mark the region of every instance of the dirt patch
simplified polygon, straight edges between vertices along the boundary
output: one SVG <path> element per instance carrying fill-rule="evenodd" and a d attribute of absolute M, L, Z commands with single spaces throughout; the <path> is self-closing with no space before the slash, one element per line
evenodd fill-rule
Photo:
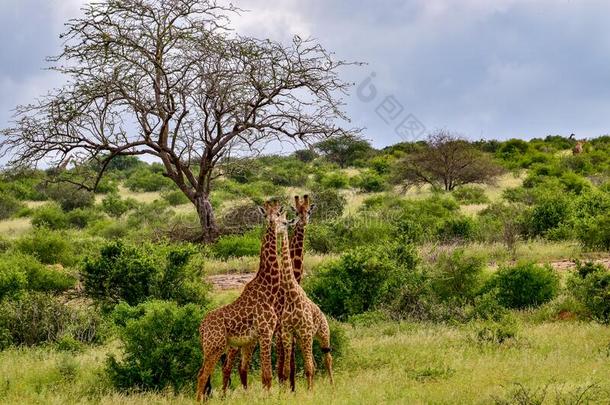
<path fill-rule="evenodd" d="M 255 273 L 249 273 L 245 274 L 227 274 L 211 276 L 207 277 L 207 281 L 211 283 L 216 290 L 230 290 L 241 289 L 246 284 L 254 278 Z"/>

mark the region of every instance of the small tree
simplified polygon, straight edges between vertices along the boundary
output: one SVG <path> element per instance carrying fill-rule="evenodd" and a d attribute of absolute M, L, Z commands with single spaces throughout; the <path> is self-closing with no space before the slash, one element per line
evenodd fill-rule
<path fill-rule="evenodd" d="M 3 131 L 0 143 L 0 156 L 10 153 L 13 166 L 33 166 L 42 161 L 60 166 L 69 159 L 98 168 L 96 176 L 82 176 L 84 187 L 95 189 L 115 158 L 121 156 L 150 155 L 162 162 L 165 176 L 171 179 L 196 208 L 205 240 L 215 240 L 218 230 L 209 196 L 221 162 L 233 154 L 250 154 L 271 141 L 318 141 L 331 136 L 350 133 L 336 125 L 336 120 L 346 120 L 340 96 L 351 86 L 339 78 L 337 70 L 348 63 L 337 60 L 318 43 L 296 37 L 290 45 L 236 35 L 227 30 L 230 16 L 239 10 L 231 5 L 222 6 L 214 0 L 102 0 L 83 6 L 84 16 L 68 21 L 62 54 L 50 60 L 55 64 L 52 68 L 65 76 L 68 84 L 31 105 L 18 107 L 15 126 Z"/>
<path fill-rule="evenodd" d="M 320 153 L 330 161 L 344 168 L 354 164 L 358 160 L 363 159 L 371 155 L 374 150 L 369 142 L 354 135 L 347 134 L 345 135 L 325 140 L 316 144 L 315 147 Z"/>
<path fill-rule="evenodd" d="M 492 183 L 498 175 L 502 173 L 503 169 L 493 161 L 489 155 L 479 150 L 467 141 L 458 136 L 447 131 L 441 130 L 429 136 L 425 147 L 417 150 L 408 155 L 400 162 L 395 174 L 395 181 L 407 187 L 428 184 L 436 188 L 441 188 L 447 191 L 451 191 L 459 186 L 467 184 L 477 184 Z"/>

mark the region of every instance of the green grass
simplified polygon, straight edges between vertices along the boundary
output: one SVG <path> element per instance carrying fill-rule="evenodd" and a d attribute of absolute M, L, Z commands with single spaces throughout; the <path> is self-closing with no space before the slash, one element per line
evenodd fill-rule
<path fill-rule="evenodd" d="M 474 337 L 476 326 L 470 325 L 455 327 L 423 324 L 390 323 L 363 328 L 348 328 L 351 350 L 335 367 L 336 384 L 332 387 L 321 372 L 316 376 L 314 392 L 307 392 L 300 377 L 296 395 L 280 389 L 275 382 L 270 393 L 262 391 L 258 373 L 251 373 L 251 391 L 245 392 L 240 388 L 233 389 L 225 399 L 214 397 L 210 404 L 263 404 L 294 403 L 304 404 L 419 403 L 493 403 L 495 399 L 511 399 L 519 386 L 528 393 L 547 391 L 547 403 L 575 403 L 566 401 L 593 385 L 585 394 L 585 402 L 606 403 L 610 400 L 610 328 L 590 323 L 547 323 L 538 325 L 526 324 L 522 326 L 516 338 L 501 345 L 479 343 Z M 117 350 L 115 345 L 91 349 L 74 357 L 48 349 L 13 349 L 0 353 L 0 402 L 5 403 L 34 404 L 74 404 L 78 403 L 125 404 L 161 404 L 194 403 L 192 392 L 176 396 L 169 392 L 128 395 L 114 392 L 102 371 L 107 352 Z M 237 386 L 238 378 L 234 374 L 233 383 Z"/>

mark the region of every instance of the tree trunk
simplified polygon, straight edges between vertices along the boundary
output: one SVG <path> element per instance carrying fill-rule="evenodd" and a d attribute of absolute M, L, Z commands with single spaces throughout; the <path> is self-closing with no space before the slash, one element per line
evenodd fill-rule
<path fill-rule="evenodd" d="M 207 195 L 196 196 L 195 203 L 202 230 L 202 243 L 208 243 L 215 242 L 218 237 L 219 232 L 214 215 L 213 208 Z"/>

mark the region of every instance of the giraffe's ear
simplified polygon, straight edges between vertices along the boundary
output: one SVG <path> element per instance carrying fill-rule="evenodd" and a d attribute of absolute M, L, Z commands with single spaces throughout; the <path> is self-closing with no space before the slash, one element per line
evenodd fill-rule
<path fill-rule="evenodd" d="M 257 206 L 257 209 L 260 214 L 264 217 L 266 215 L 266 211 L 264 207 L 260 206 Z"/>
<path fill-rule="evenodd" d="M 315 204 L 311 204 L 309 210 L 310 213 L 314 211 L 316 209 L 317 205 L 314 203 Z"/>
<path fill-rule="evenodd" d="M 290 228 L 291 227 L 295 226 L 298 221 L 298 218 L 293 218 L 289 220 L 288 219 L 287 224 Z"/>
<path fill-rule="evenodd" d="M 290 206 L 292 212 L 297 213 L 297 209 L 293 206 Z"/>

